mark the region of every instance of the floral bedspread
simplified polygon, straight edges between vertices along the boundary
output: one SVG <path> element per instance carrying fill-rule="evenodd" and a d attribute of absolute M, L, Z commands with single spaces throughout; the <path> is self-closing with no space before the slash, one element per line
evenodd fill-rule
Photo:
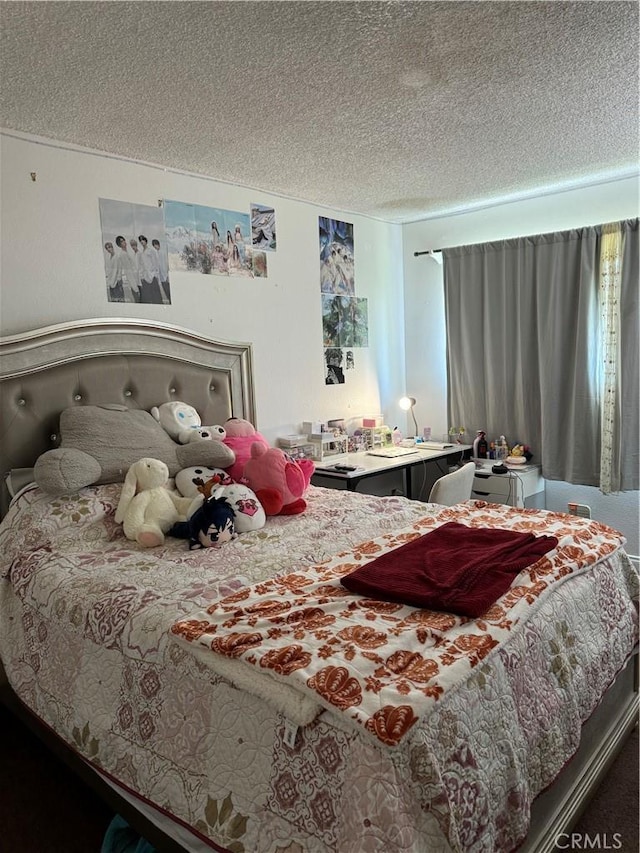
<path fill-rule="evenodd" d="M 394 748 L 388 748 L 331 703 L 293 736 L 287 718 L 270 703 L 232 685 L 171 633 L 171 627 L 217 602 L 282 573 L 304 576 L 314 566 L 331 567 L 340 553 L 356 562 L 403 530 L 414 536 L 457 512 L 398 498 L 383 498 L 311 487 L 304 515 L 269 519 L 264 529 L 245 534 L 221 548 L 190 553 L 182 540 L 168 540 L 164 547 L 146 550 L 126 540 L 113 518 L 121 487 L 112 485 L 90 488 L 68 498 L 49 498 L 34 488 L 21 494 L 0 526 L 0 656 L 15 693 L 86 760 L 184 825 L 211 848 L 241 853 L 406 853 L 513 850 L 527 833 L 531 800 L 554 778 L 578 745 L 581 725 L 631 654 L 638 632 L 633 600 L 638 580 L 621 547 L 580 570 L 529 605 L 515 604 L 530 612 L 508 641 L 477 660 L 457 686 L 447 690 Z M 578 552 L 594 522 L 533 511 L 484 506 L 482 511 L 503 521 L 518 514 L 522 524 L 570 525 Z M 424 626 L 425 636 L 446 636 L 445 624 Z M 496 625 L 516 613 L 492 615 Z M 352 641 L 354 654 L 367 650 Z"/>
<path fill-rule="evenodd" d="M 386 746 L 397 746 L 448 690 L 464 681 L 478 664 L 499 648 L 551 591 L 554 585 L 615 552 L 620 546 L 620 534 L 594 521 L 586 525 L 568 516 L 542 517 L 473 502 L 426 517 L 413 525 L 365 543 L 324 563 L 246 587 L 171 627 L 174 635 L 188 643 L 197 643 L 213 652 L 210 663 L 215 668 L 220 656 L 236 661 L 243 688 L 250 690 L 267 679 L 277 708 L 287 685 L 312 696 L 326 708 L 343 713 Z M 488 528 L 557 536 L 557 547 L 522 571 L 505 594 L 479 620 L 347 593 L 339 578 L 454 519 L 467 527 Z M 235 671 L 226 666 L 224 675 Z"/>

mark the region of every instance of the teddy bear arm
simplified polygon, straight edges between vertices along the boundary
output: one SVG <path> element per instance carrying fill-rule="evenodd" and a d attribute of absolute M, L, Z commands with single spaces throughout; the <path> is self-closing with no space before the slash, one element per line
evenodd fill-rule
<path fill-rule="evenodd" d="M 84 451 L 74 448 L 58 448 L 43 453 L 36 462 L 34 468 L 34 477 L 37 484 L 46 492 L 53 495 L 60 495 L 74 492 L 98 481 L 102 473 L 102 468 L 98 460 Z"/>
<path fill-rule="evenodd" d="M 304 492 L 306 487 L 305 478 L 303 473 L 297 464 L 287 463 L 285 467 L 285 478 L 287 487 L 291 493 L 296 498 L 300 498 Z"/>

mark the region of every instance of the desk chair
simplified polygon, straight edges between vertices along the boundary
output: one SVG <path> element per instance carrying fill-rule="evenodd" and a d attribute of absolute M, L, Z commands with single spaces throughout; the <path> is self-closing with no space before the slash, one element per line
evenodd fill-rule
<path fill-rule="evenodd" d="M 440 478 L 434 483 L 427 501 L 447 506 L 451 506 L 457 503 L 470 499 L 475 471 L 475 463 L 469 462 L 459 469 Z"/>

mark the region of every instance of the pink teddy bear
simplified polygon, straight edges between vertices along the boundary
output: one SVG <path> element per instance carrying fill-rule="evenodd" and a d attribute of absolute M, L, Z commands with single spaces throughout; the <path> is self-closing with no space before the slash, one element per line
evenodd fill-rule
<path fill-rule="evenodd" d="M 307 459 L 310 465 L 304 465 L 305 471 L 298 462 L 294 461 L 278 448 L 266 447 L 259 442 L 254 442 L 251 448 L 251 457 L 244 466 L 244 478 L 248 485 L 255 493 L 267 515 L 287 515 L 298 514 L 304 511 L 307 505 L 302 496 L 307 487 L 315 465 Z"/>
<path fill-rule="evenodd" d="M 235 462 L 225 469 L 234 482 L 241 482 L 243 477 L 245 464 L 251 458 L 251 448 L 254 443 L 258 442 L 266 448 L 270 448 L 268 442 L 255 428 L 249 421 L 241 418 L 229 418 L 224 425 L 226 435 L 222 440 L 225 445 L 233 450 L 235 454 Z"/>

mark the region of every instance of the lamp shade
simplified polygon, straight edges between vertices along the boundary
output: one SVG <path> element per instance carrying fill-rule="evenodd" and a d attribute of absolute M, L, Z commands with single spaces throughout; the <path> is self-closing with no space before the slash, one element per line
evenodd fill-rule
<path fill-rule="evenodd" d="M 408 396 L 403 396 L 399 401 L 399 405 L 402 410 L 407 411 L 411 409 L 416 403 L 416 399 Z"/>
<path fill-rule="evenodd" d="M 415 429 L 415 436 L 419 435 L 418 434 L 418 428 L 417 423 L 413 409 L 416 404 L 416 398 L 408 396 L 403 396 L 399 401 L 399 405 L 402 410 L 406 411 L 410 411 L 413 421 Z"/>

